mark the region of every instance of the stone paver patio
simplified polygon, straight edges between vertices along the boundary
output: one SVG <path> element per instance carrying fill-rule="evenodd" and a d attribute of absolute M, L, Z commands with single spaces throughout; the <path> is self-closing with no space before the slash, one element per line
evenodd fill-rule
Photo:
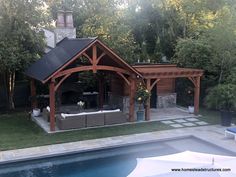
<path fill-rule="evenodd" d="M 182 107 L 174 107 L 172 108 L 165 108 L 151 109 L 150 114 L 150 121 L 158 121 L 163 120 L 162 123 L 167 124 L 178 123 L 182 123 L 190 121 L 200 121 L 196 118 L 200 117 L 193 114 L 189 114 L 187 110 Z M 50 131 L 50 126 L 49 122 L 46 122 L 41 116 L 37 117 L 33 117 L 32 115 L 32 120 L 42 128 L 45 132 L 49 133 L 53 133 L 71 131 L 75 130 L 77 129 L 65 130 L 59 130 L 57 126 L 55 127 L 55 131 L 53 132 Z M 182 125 L 176 127 L 174 128 L 184 127 Z M 128 122 L 124 124 L 129 124 L 134 122 Z M 171 120 L 176 119 L 174 122 Z"/>
<path fill-rule="evenodd" d="M 204 121 L 202 121 L 197 118 L 183 118 L 185 119 L 180 119 L 164 120 L 160 121 L 160 122 L 168 125 L 175 128 L 187 127 L 196 126 L 201 126 L 208 125 L 208 123 Z"/>
<path fill-rule="evenodd" d="M 185 118 L 185 119 L 189 118 L 193 120 L 198 117 L 199 116 L 197 116 L 193 114 L 188 113 L 187 109 L 186 109 L 182 107 L 174 107 L 172 108 L 163 108 L 151 109 L 150 112 L 150 116 L 151 120 L 162 120 L 177 119 L 181 119 Z"/>
<path fill-rule="evenodd" d="M 194 136 L 200 139 L 204 140 L 221 147 L 236 153 L 236 142 L 232 139 L 225 139 L 224 134 L 225 127 L 218 125 L 212 125 L 210 126 L 206 126 L 183 128 L 161 131 L 130 135 L 111 137 L 98 139 L 67 143 L 59 144 L 23 149 L 4 151 L 0 152 L 0 163 L 22 159 L 28 159 L 34 157 L 39 157 L 51 155 L 57 155 L 65 153 L 74 152 L 78 152 L 86 150 L 90 150 L 100 148 L 104 148 L 112 146 L 123 145 L 132 143 L 143 142 L 151 140 L 161 140 L 169 138 L 176 138 L 182 136 Z"/>
<path fill-rule="evenodd" d="M 170 124 L 171 127 L 178 128 L 185 127 L 183 125 L 179 124 Z"/>

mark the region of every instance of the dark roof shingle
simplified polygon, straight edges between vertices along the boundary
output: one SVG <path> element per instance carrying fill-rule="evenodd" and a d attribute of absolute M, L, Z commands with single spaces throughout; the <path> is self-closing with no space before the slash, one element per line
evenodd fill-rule
<path fill-rule="evenodd" d="M 72 39 L 64 38 L 62 41 L 57 44 L 55 48 L 54 48 L 49 52 L 45 54 L 42 58 L 38 60 L 34 63 L 26 70 L 25 74 L 30 77 L 38 80 L 42 82 L 44 81 L 55 72 L 59 69 L 76 55 L 96 40 L 96 38 L 86 38 Z"/>

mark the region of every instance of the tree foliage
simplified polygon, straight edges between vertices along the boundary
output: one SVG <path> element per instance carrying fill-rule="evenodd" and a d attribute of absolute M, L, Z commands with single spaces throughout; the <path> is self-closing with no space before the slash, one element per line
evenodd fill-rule
<path fill-rule="evenodd" d="M 72 10 L 74 14 L 74 24 L 77 30 L 77 37 L 98 37 L 110 47 L 113 49 L 128 62 L 132 63 L 135 59 L 135 51 L 137 50 L 137 46 L 134 40 L 133 35 L 131 29 L 126 20 L 122 9 L 118 8 L 120 1 L 116 0 L 69 0 L 65 1 L 60 0 L 51 1 L 51 11 L 55 18 L 56 11 L 59 9 Z"/>
<path fill-rule="evenodd" d="M 11 0 L 1 0 L 0 3 L 0 63 L 1 73 L 4 78 L 4 84 L 6 88 L 8 94 L 9 108 L 14 108 L 13 96 L 14 92 L 15 78 L 15 73 L 18 71 L 22 71 L 29 63 L 38 58 L 40 54 L 42 54 L 44 50 L 44 46 L 43 35 L 39 32 L 38 28 L 42 21 L 41 19 L 42 15 L 41 10 L 38 8 L 42 6 L 41 1 Z"/>
<path fill-rule="evenodd" d="M 73 10 L 74 24 L 77 30 L 77 37 L 92 37 L 97 36 L 127 61 L 133 63 L 139 61 L 155 63 L 160 62 L 174 62 L 183 67 L 189 67 L 203 69 L 205 73 L 202 84 L 203 95 L 207 89 L 218 84 L 229 84 L 235 82 L 236 54 L 236 10 L 236 4 L 234 0 L 150 0 L 146 1 L 142 0 L 31 0 L 0 0 L 0 68 L 7 77 L 6 84 L 13 77 L 12 73 L 20 71 L 29 63 L 34 59 L 38 58 L 42 51 L 43 43 L 41 34 L 38 32 L 38 27 L 43 24 L 50 24 L 51 15 L 55 21 L 57 9 Z M 51 14 L 45 14 L 45 4 L 49 7 Z M 182 87 L 178 92 L 183 92 Z"/>

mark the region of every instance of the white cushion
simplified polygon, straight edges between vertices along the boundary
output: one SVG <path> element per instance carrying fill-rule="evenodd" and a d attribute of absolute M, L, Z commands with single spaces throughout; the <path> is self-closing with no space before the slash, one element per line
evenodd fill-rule
<path fill-rule="evenodd" d="M 61 115 L 65 120 L 66 117 L 75 116 L 84 115 L 99 114 L 104 113 L 115 112 L 119 112 L 120 110 L 121 109 L 118 109 L 114 110 L 105 110 L 93 112 L 85 112 L 74 114 L 69 114 L 61 113 Z"/>

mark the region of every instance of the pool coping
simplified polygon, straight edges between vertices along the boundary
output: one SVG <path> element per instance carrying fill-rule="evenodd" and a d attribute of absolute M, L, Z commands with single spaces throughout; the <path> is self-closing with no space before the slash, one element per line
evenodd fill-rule
<path fill-rule="evenodd" d="M 20 149 L 5 151 L 0 151 L 0 165 L 22 161 L 38 159 L 58 156 L 59 155 L 63 155 L 95 150 L 99 150 L 107 148 L 115 147 L 119 147 L 127 145 L 133 145 L 143 143 L 176 139 L 186 137 L 193 136 L 197 138 L 206 142 L 224 149 L 228 151 L 236 154 L 236 142 L 233 140 L 224 138 L 224 127 L 213 125 L 209 126 L 195 127 L 180 129 L 176 129 L 160 131 L 128 135 L 111 137 L 89 140 L 58 144 Z"/>
<path fill-rule="evenodd" d="M 0 161 L 0 165 L 9 164 L 19 162 L 29 161 L 34 160 L 40 160 L 46 158 L 51 158 L 59 156 L 70 155 L 82 153 L 88 153 L 92 151 L 98 151 L 115 148 L 125 147 L 139 145 L 144 143 L 146 144 L 151 143 L 155 143 L 159 142 L 175 140 L 187 138 L 193 137 L 196 138 L 196 137 L 191 135 L 187 135 L 185 136 L 180 136 L 169 138 L 154 140 L 142 141 L 138 141 L 138 142 L 113 145 L 109 146 L 101 147 L 96 147 L 91 149 L 73 150 L 75 151 L 64 152 L 52 154 L 49 154 L 40 156 L 28 157 L 19 159 L 15 159 L 7 161 Z M 229 153 L 235 153 L 230 151 L 229 151 Z M 208 143 L 210 142 L 205 142 L 205 141 L 203 142 Z M 197 139 L 199 139 L 198 137 Z M 227 149 L 226 151 L 228 151 Z M 236 156 L 236 153 L 235 154 Z"/>

